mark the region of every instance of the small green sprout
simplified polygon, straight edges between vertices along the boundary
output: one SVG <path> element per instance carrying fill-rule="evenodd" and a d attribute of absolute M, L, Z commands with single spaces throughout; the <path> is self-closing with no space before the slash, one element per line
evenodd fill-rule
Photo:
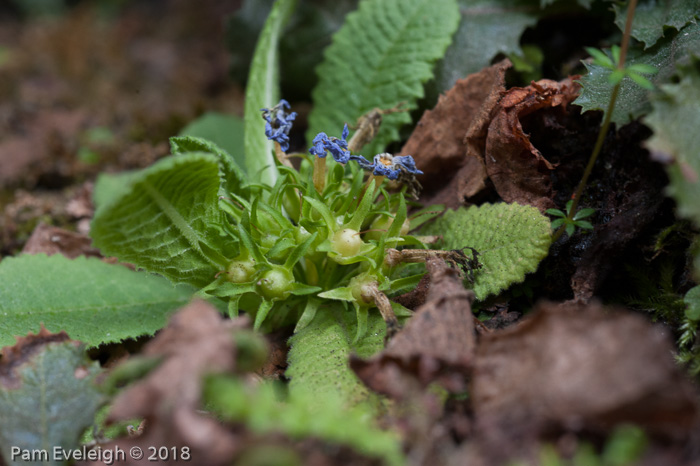
<path fill-rule="evenodd" d="M 620 47 L 614 44 L 611 48 L 611 57 L 606 54 L 601 50 L 589 47 L 585 49 L 593 58 L 593 63 L 610 70 L 609 82 L 614 85 L 620 83 L 626 76 L 644 89 L 653 90 L 655 85 L 643 75 L 653 75 L 659 71 L 653 66 L 641 63 L 629 65 L 625 67 L 621 68 L 619 64 L 620 60 Z"/>
<path fill-rule="evenodd" d="M 555 217 L 559 217 L 552 222 L 551 226 L 554 231 L 563 225 L 566 225 L 565 231 L 570 236 L 572 236 L 576 227 L 589 230 L 593 230 L 593 226 L 590 222 L 582 219 L 589 217 L 596 212 L 594 208 L 584 208 L 579 211 L 572 217 L 570 216 L 573 200 L 570 200 L 566 205 L 566 213 L 558 209 L 548 209 L 546 213 Z"/>

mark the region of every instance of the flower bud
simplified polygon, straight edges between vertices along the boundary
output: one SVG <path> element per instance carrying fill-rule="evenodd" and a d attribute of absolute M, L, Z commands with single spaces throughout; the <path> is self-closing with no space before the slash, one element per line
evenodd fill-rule
<path fill-rule="evenodd" d="M 292 272 L 282 267 L 276 267 L 263 273 L 257 283 L 258 291 L 264 298 L 272 300 L 280 300 L 288 297 L 295 281 Z"/>
<path fill-rule="evenodd" d="M 336 231 L 331 240 L 331 250 L 341 256 L 347 258 L 356 256 L 360 252 L 363 242 L 359 234 L 356 230 L 347 228 Z"/>

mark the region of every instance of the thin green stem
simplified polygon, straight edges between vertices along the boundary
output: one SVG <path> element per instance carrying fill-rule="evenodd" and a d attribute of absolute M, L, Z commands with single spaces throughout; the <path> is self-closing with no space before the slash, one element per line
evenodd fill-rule
<path fill-rule="evenodd" d="M 580 200 L 594 165 L 602 148 L 604 141 L 609 129 L 611 117 L 615 106 L 621 84 L 621 81 L 614 85 L 606 112 L 604 120 L 602 124 L 594 147 L 583 175 L 572 199 L 572 203 L 571 207 L 567 213 L 567 221 L 572 221 L 577 211 Z M 631 27 L 638 0 L 630 0 L 620 52 L 620 59 L 617 68 L 622 71 L 624 68 L 631 32 Z M 564 222 L 560 228 L 553 235 L 552 242 L 556 242 L 563 234 L 568 222 Z"/>

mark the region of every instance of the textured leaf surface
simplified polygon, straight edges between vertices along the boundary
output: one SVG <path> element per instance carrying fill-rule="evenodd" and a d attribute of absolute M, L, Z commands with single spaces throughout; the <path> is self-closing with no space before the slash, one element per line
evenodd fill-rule
<path fill-rule="evenodd" d="M 645 44 L 645 49 L 653 46 L 660 38 L 664 37 L 664 28 L 673 28 L 679 30 L 693 20 L 700 11 L 700 0 L 642 0 L 636 7 L 632 26 L 631 35 Z M 612 5 L 616 15 L 615 24 L 624 32 L 627 15 L 627 4 L 616 3 Z"/>
<path fill-rule="evenodd" d="M 387 464 L 396 465 L 404 464 L 397 436 L 390 432 L 379 430 L 371 421 L 372 415 L 360 407 L 349 409 L 343 405 L 342 400 L 332 392 L 322 396 L 316 393 L 295 391 L 284 403 L 280 403 L 274 386 L 270 383 L 257 385 L 253 391 L 240 381 L 233 378 L 220 376 L 210 378 L 205 388 L 205 396 L 208 402 L 207 406 L 223 415 L 229 420 L 245 423 L 248 428 L 257 433 L 281 432 L 294 439 L 317 438 L 333 444 L 348 445 L 358 452 L 371 457 L 382 458 Z"/>
<path fill-rule="evenodd" d="M 658 41 L 656 45 L 644 52 L 637 49 L 631 49 L 628 56 L 627 65 L 644 64 L 651 65 L 657 68 L 660 72 L 648 78 L 655 84 L 667 82 L 676 71 L 676 65 L 688 63 L 692 53 L 696 53 L 700 48 L 700 24 L 695 23 L 687 26 L 677 33 Z M 585 64 L 589 73 L 580 80 L 583 87 L 581 94 L 574 103 L 580 105 L 584 111 L 593 110 L 603 110 L 607 107 L 612 91 L 612 86 L 608 80 L 611 71 L 595 64 Z M 615 108 L 612 115 L 612 121 L 620 125 L 624 124 L 637 117 L 646 113 L 650 110 L 649 91 L 642 88 L 626 77 L 622 83 Z"/>
<path fill-rule="evenodd" d="M 694 68 L 687 70 L 678 84 L 661 86 L 661 92 L 653 102 L 653 112 L 643 121 L 655 131 L 653 137 L 646 143 L 657 159 L 673 161 L 667 167 L 670 183 L 666 191 L 676 200 L 678 214 L 693 220 L 696 226 L 700 226 L 700 143 L 700 73 L 697 62 Z M 696 258 L 696 267 L 700 265 Z"/>
<path fill-rule="evenodd" d="M 101 173 L 98 177 L 93 192 L 93 201 L 96 211 L 101 209 L 115 201 L 128 192 L 132 181 L 138 178 L 139 171 L 128 171 L 120 173 Z"/>
<path fill-rule="evenodd" d="M 261 116 L 260 108 L 272 108 L 279 100 L 279 60 L 278 45 L 284 24 L 296 4 L 296 0 L 277 0 L 270 13 L 258 40 L 252 62 L 245 97 L 244 143 L 246 163 L 246 171 L 254 181 L 259 181 L 272 186 L 279 175 L 273 159 L 274 149 L 273 142 L 268 140 L 264 133 L 265 123 Z"/>
<path fill-rule="evenodd" d="M 550 222 L 535 207 L 501 203 L 503 204 L 487 204 L 448 211 L 439 219 L 426 229 L 425 234 L 443 235 L 443 241 L 440 246 L 444 249 L 458 249 L 466 246 L 475 248 L 479 254 L 478 259 L 483 266 L 475 275 L 474 292 L 479 300 L 505 289 L 512 284 L 522 282 L 527 274 L 536 270 L 540 261 L 547 255 L 551 241 Z"/>
<path fill-rule="evenodd" d="M 14 344 L 14 337 L 38 330 L 41 322 L 53 332 L 64 330 L 73 338 L 92 346 L 153 333 L 164 326 L 170 313 L 190 300 L 193 291 L 188 287 L 174 287 L 165 279 L 143 272 L 135 272 L 125 267 L 107 264 L 97 259 L 80 257 L 73 261 L 57 254 L 49 257 L 42 255 L 4 258 L 0 265 L 0 345 Z"/>
<path fill-rule="evenodd" d="M 232 192 L 243 196 L 243 190 L 242 186 L 245 185 L 245 176 L 243 171 L 230 153 L 215 143 L 206 139 L 194 136 L 179 136 L 169 138 L 172 155 L 194 152 L 201 152 L 213 154 L 218 158 L 220 169 L 223 175 L 223 182 L 220 186 L 219 193 L 220 196 L 228 197 Z"/>
<path fill-rule="evenodd" d="M 345 122 L 352 126 L 362 114 L 376 107 L 386 109 L 391 108 L 404 101 L 407 109 L 415 108 L 417 99 L 423 96 L 423 83 L 432 77 L 432 65 L 444 53 L 458 24 L 459 16 L 456 0 L 368 0 L 360 3 L 358 10 L 348 15 L 345 24 L 333 38 L 333 43 L 326 50 L 323 63 L 316 69 L 320 80 L 313 94 L 314 108 L 309 119 L 310 128 L 307 134 L 307 141 L 311 141 L 318 132 L 339 136 Z M 374 141 L 362 151 L 372 155 L 381 151 L 390 142 L 398 139 L 400 125 L 410 122 L 410 115 L 406 112 L 384 115 L 382 126 Z"/>
<path fill-rule="evenodd" d="M 95 245 L 106 255 L 116 256 L 121 260 L 165 276 L 175 282 L 182 282 L 201 287 L 211 282 L 218 271 L 224 269 L 226 261 L 217 251 L 219 244 L 223 242 L 216 227 L 222 225 L 222 214 L 218 207 L 218 196 L 220 180 L 218 159 L 213 155 L 196 153 L 166 158 L 142 172 L 127 194 L 97 213 L 93 222 L 91 232 Z"/>
<path fill-rule="evenodd" d="M 93 380 L 99 371 L 99 365 L 86 359 L 83 346 L 76 346 L 70 341 L 48 344 L 17 366 L 10 369 L 15 372 L 19 382 L 18 387 L 8 388 L 0 384 L 0 417 L 3 421 L 0 425 L 0 448 L 7 464 L 30 464 L 53 465 L 65 464 L 52 456 L 53 448 L 76 449 L 81 432 L 93 423 L 95 413 L 102 400 Z M 37 458 L 33 461 L 12 461 L 11 446 L 27 450 L 42 450 L 48 453 L 45 461 Z"/>
<path fill-rule="evenodd" d="M 379 405 L 379 397 L 362 384 L 348 366 L 348 359 L 351 352 L 364 358 L 368 358 L 383 348 L 383 340 L 385 333 L 385 324 L 377 310 L 370 310 L 368 319 L 366 335 L 357 343 L 353 344 L 357 329 L 357 319 L 353 311 L 344 310 L 343 306 L 331 304 L 320 308 L 311 322 L 290 339 L 289 368 L 286 375 L 291 378 L 290 392 L 294 397 L 296 392 L 316 394 L 320 397 L 335 395 L 340 397 L 348 407 L 360 404 Z"/>
<path fill-rule="evenodd" d="M 526 28 L 535 24 L 541 15 L 541 11 L 536 2 L 528 0 L 459 0 L 461 20 L 453 41 L 436 69 L 436 82 L 439 92 L 444 92 L 451 88 L 457 80 L 479 71 L 490 64 L 493 57 L 500 53 L 508 54 L 521 52 L 519 43 L 521 35 Z"/>
<path fill-rule="evenodd" d="M 212 142 L 228 153 L 233 159 L 239 168 L 245 168 L 245 154 L 243 145 L 244 137 L 244 123 L 242 118 L 232 115 L 214 112 L 208 112 L 192 122 L 182 129 L 179 136 L 189 136 L 201 138 Z"/>

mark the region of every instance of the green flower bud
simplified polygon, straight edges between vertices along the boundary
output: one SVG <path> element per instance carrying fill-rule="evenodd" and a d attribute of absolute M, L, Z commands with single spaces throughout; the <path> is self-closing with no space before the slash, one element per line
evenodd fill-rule
<path fill-rule="evenodd" d="M 376 277 L 370 275 L 362 274 L 351 279 L 348 286 L 351 290 L 352 295 L 359 305 L 364 306 L 369 306 L 374 305 L 374 297 L 373 295 L 374 287 L 376 287 L 377 281 Z"/>
<path fill-rule="evenodd" d="M 382 235 L 386 233 L 392 225 L 394 218 L 386 215 L 380 215 L 372 222 L 367 233 L 365 233 L 365 239 L 379 241 Z M 410 228 L 410 222 L 407 218 L 403 223 L 399 233 L 401 235 L 406 235 Z"/>
<path fill-rule="evenodd" d="M 276 267 L 263 273 L 257 283 L 258 292 L 265 298 L 271 300 L 281 300 L 287 298 L 289 295 L 295 280 L 292 272 L 282 267 Z"/>
<path fill-rule="evenodd" d="M 255 267 L 256 263 L 253 258 L 247 257 L 249 258 L 238 259 L 231 262 L 227 268 L 227 274 L 228 280 L 234 283 L 244 283 L 253 280 L 256 273 Z"/>
<path fill-rule="evenodd" d="M 341 256 L 347 258 L 356 256 L 359 252 L 363 244 L 363 242 L 358 232 L 352 229 L 347 228 L 336 231 L 331 240 L 331 250 Z"/>

